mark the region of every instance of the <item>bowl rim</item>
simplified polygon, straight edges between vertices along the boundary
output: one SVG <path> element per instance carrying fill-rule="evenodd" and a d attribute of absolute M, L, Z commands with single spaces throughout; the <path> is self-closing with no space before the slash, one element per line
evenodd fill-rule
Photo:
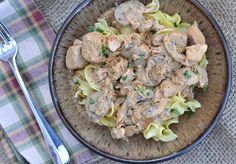
<path fill-rule="evenodd" d="M 230 94 L 232 82 L 232 67 L 231 56 L 227 41 L 220 27 L 215 19 L 209 11 L 197 0 L 190 0 L 188 1 L 197 7 L 200 11 L 204 13 L 211 23 L 216 30 L 223 44 L 226 56 L 227 66 L 227 80 L 226 91 L 218 113 L 217 115 L 210 125 L 200 137 L 195 140 L 192 144 L 186 147 L 181 150 L 159 158 L 153 159 L 142 160 L 128 159 L 109 154 L 95 147 L 90 144 L 73 130 L 73 129 L 69 124 L 64 117 L 62 112 L 61 112 L 56 94 L 56 90 L 53 81 L 54 81 L 53 76 L 53 70 L 54 60 L 56 53 L 58 44 L 64 31 L 68 25 L 77 14 L 81 11 L 90 3 L 95 0 L 83 0 L 72 12 L 67 18 L 62 25 L 55 39 L 52 47 L 48 70 L 49 74 L 48 76 L 49 84 L 50 91 L 53 103 L 60 118 L 66 127 L 70 132 L 78 141 L 91 150 L 102 156 L 115 161 L 129 163 L 151 163 L 162 162 L 176 158 L 180 156 L 189 152 L 203 141 L 216 126 L 224 112 Z"/>

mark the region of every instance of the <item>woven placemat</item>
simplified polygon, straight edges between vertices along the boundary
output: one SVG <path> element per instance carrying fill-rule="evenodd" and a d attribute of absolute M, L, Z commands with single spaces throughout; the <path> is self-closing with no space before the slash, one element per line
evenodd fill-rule
<path fill-rule="evenodd" d="M 212 14 L 215 18 L 221 27 L 228 41 L 230 49 L 232 54 L 233 72 L 233 81 L 231 95 L 224 115 L 218 125 L 215 129 L 202 144 L 187 154 L 166 163 L 199 163 L 203 164 L 208 163 L 224 163 L 231 164 L 235 163 L 236 159 L 236 112 L 234 111 L 236 108 L 236 98 L 235 100 L 236 92 L 236 46 L 236 32 L 236 0 L 224 0 L 226 1 L 218 0 L 199 0 Z M 47 19 L 49 24 L 51 25 L 55 32 L 57 32 L 65 19 L 71 12 L 80 2 L 80 0 L 35 0 L 36 3 L 41 10 Z M 100 163 L 114 163 L 109 160 L 104 159 Z"/>

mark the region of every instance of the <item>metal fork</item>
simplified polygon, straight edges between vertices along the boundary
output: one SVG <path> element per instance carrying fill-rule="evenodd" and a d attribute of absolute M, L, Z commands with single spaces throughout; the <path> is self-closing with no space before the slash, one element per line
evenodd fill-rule
<path fill-rule="evenodd" d="M 69 163 L 69 154 L 67 150 L 59 138 L 50 126 L 34 102 L 26 87 L 17 67 L 16 62 L 16 56 L 18 52 L 18 48 L 17 44 L 15 40 L 8 29 L 1 20 L 0 23 L 0 39 L 2 40 L 3 44 L 0 43 L 0 60 L 2 60 L 9 63 L 19 84 L 28 103 L 33 113 L 40 128 L 47 145 L 49 149 L 50 154 L 54 163 L 64 164 L 65 163 Z"/>

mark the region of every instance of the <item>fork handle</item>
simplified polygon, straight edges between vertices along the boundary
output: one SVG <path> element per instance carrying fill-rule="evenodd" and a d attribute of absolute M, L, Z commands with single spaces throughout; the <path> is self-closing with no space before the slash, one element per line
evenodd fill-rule
<path fill-rule="evenodd" d="M 16 64 L 15 57 L 12 57 L 9 61 L 9 63 L 19 84 L 28 103 L 33 113 L 40 128 L 44 138 L 46 142 L 49 149 L 50 154 L 55 164 L 62 164 L 69 163 L 69 154 L 67 150 L 59 138 L 50 126 L 34 102 L 24 83 L 24 82 L 19 72 L 18 68 Z"/>

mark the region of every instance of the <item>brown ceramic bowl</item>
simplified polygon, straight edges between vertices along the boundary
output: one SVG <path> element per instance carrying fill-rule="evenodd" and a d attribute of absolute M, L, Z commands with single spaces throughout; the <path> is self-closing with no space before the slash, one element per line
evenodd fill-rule
<path fill-rule="evenodd" d="M 130 138 L 129 142 L 118 140 L 113 140 L 110 135 L 108 129 L 90 122 L 76 109 L 80 107 L 73 99 L 73 93 L 69 84 L 72 78 L 72 73 L 65 67 L 65 58 L 68 47 L 72 45 L 74 39 L 82 37 L 87 31 L 87 26 L 95 23 L 100 14 L 112 7 L 114 7 L 115 3 L 119 4 L 127 0 L 85 0 L 78 6 L 66 20 L 58 34 L 53 46 L 49 69 L 49 79 L 50 89 L 53 101 L 59 115 L 66 126 L 77 139 L 86 146 L 99 154 L 111 159 L 123 162 L 134 162 L 138 163 L 157 162 L 167 160 L 183 154 L 189 151 L 202 141 L 212 130 L 221 117 L 229 95 L 231 83 L 231 63 L 229 50 L 225 39 L 217 23 L 210 13 L 196 0 L 160 0 L 161 6 L 161 10 L 170 14 L 179 13 L 185 22 L 192 22 L 197 19 L 199 26 L 206 38 L 207 43 L 209 47 L 207 54 L 207 58 L 209 61 L 208 74 L 209 72 L 209 88 L 207 94 L 200 90 L 196 90 L 196 98 L 202 103 L 202 108 L 195 113 L 190 120 L 185 116 L 181 117 L 178 125 L 173 126 L 173 130 L 178 136 L 177 140 L 169 143 L 157 142 L 150 140 L 145 140 L 141 134 Z M 151 1 L 141 0 L 142 3 L 146 4 Z"/>

